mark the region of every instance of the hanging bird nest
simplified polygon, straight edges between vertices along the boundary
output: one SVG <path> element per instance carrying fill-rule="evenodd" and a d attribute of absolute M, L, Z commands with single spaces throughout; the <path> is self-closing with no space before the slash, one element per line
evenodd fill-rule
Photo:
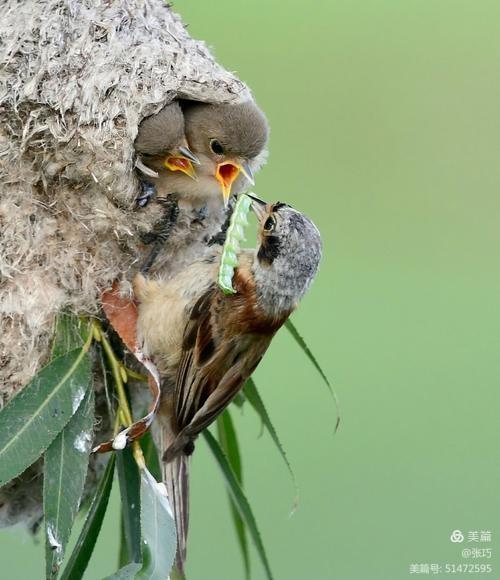
<path fill-rule="evenodd" d="M 251 95 L 244 84 L 217 64 L 204 43 L 191 39 L 179 17 L 160 0 L 125 0 L 105 2 L 61 0 L 10 0 L 4 8 L 0 28 L 0 110 L 1 114 L 0 139 L 0 226 L 1 398 L 4 403 L 31 378 L 46 358 L 55 314 L 64 307 L 76 313 L 95 314 L 99 306 L 98 296 L 138 260 L 142 249 L 138 234 L 149 229 L 155 220 L 154 210 L 137 211 L 134 204 L 138 191 L 133 144 L 140 121 L 177 97 L 217 103 L 248 100 Z"/>
<path fill-rule="evenodd" d="M 139 188 L 133 144 L 141 121 L 176 98 L 216 103 L 241 102 L 252 99 L 248 87 L 216 62 L 204 43 L 191 39 L 179 17 L 162 0 L 8 0 L 3 3 L 0 34 L 0 407 L 10 400 L 48 360 L 55 315 L 63 309 L 77 314 L 98 315 L 100 307 L 99 295 L 117 279 L 124 279 L 145 253 L 139 235 L 150 230 L 159 216 L 155 204 L 138 212 L 135 202 Z"/>

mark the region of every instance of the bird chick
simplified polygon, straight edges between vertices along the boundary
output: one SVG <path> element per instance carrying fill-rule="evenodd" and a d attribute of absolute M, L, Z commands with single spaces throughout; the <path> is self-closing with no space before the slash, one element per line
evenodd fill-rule
<path fill-rule="evenodd" d="M 161 218 L 152 229 L 141 236 L 146 243 L 155 243 L 142 268 L 147 273 L 161 252 L 161 262 L 155 266 L 165 271 L 175 272 L 189 262 L 196 253 L 202 256 L 208 239 L 217 244 L 224 238 L 223 231 L 227 224 L 230 207 L 225 211 L 232 193 L 238 193 L 246 187 L 248 182 L 253 183 L 253 173 L 262 164 L 268 136 L 268 124 L 263 114 L 253 102 L 217 105 L 186 101 L 181 104 L 174 102 L 141 123 L 135 145 L 142 158 L 142 171 L 151 171 L 139 201 L 140 206 L 145 205 L 155 191 L 163 209 Z M 188 153 L 198 161 L 195 169 L 190 159 L 178 155 L 187 152 L 177 146 L 180 141 L 189 144 Z"/>
<path fill-rule="evenodd" d="M 263 163 L 263 156 L 269 133 L 267 121 L 264 115 L 253 101 L 239 104 L 214 104 L 187 102 L 183 105 L 186 137 L 191 149 L 200 161 L 196 171 L 197 181 L 195 185 L 189 183 L 189 191 L 200 191 L 206 196 L 215 196 L 221 192 L 226 205 L 231 194 L 243 191 L 249 182 L 254 183 L 253 174 Z"/>
<path fill-rule="evenodd" d="M 258 249 L 240 251 L 233 281 L 235 295 L 225 295 L 217 285 L 220 248 L 214 250 L 210 258 L 194 263 L 169 281 L 147 279 L 139 273 L 134 280 L 135 295 L 138 301 L 138 337 L 144 352 L 153 358 L 163 378 L 160 417 L 162 426 L 160 447 L 164 453 L 164 474 L 176 519 L 179 545 L 177 565 L 182 572 L 186 549 L 188 506 L 187 456 L 194 450 L 194 440 L 200 432 L 213 422 L 234 398 L 260 362 L 273 337 L 299 303 L 316 274 L 321 256 L 321 241 L 319 231 L 307 217 L 283 203 L 267 204 L 255 198 L 253 208 L 258 217 Z"/>
<path fill-rule="evenodd" d="M 150 116 L 142 122 L 134 145 L 141 158 L 139 168 L 149 176 L 160 197 L 164 197 L 172 193 L 178 193 L 181 200 L 189 200 L 192 204 L 214 199 L 227 205 L 231 192 L 238 193 L 244 188 L 247 182 L 253 183 L 253 173 L 262 163 L 261 155 L 267 142 L 268 126 L 263 114 L 253 102 L 217 105 L 185 101 L 182 106 L 176 100 L 162 109 L 158 114 Z"/>
<path fill-rule="evenodd" d="M 178 102 L 174 101 L 165 107 L 159 112 L 144 119 L 140 124 L 134 146 L 137 152 L 141 156 L 138 162 L 138 168 L 151 178 L 155 179 L 161 175 L 169 172 L 173 174 L 179 172 L 188 178 L 195 179 L 195 171 L 192 163 L 198 164 L 199 160 L 190 150 L 185 136 L 184 117 L 182 110 Z M 143 189 L 143 195 L 138 200 L 138 205 L 142 207 L 147 203 L 154 193 L 154 188 L 150 188 L 151 182 L 144 182 L 148 184 Z M 162 192 L 166 195 L 176 190 Z"/>

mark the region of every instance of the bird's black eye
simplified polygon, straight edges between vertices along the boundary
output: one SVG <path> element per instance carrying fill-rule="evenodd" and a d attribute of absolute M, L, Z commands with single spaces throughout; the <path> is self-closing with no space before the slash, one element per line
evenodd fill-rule
<path fill-rule="evenodd" d="M 275 220 L 273 217 L 269 216 L 263 226 L 263 229 L 266 231 L 271 231 L 274 229 L 275 225 Z"/>
<path fill-rule="evenodd" d="M 210 142 L 210 146 L 213 152 L 218 155 L 222 155 L 224 153 L 224 149 L 223 147 L 218 140 L 214 139 L 213 138 Z"/>

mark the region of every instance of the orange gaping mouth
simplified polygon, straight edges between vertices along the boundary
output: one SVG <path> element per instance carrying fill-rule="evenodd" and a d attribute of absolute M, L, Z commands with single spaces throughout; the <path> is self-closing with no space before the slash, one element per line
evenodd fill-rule
<path fill-rule="evenodd" d="M 231 189 L 232 185 L 237 178 L 241 170 L 240 166 L 232 162 L 225 162 L 217 165 L 215 176 L 221 187 L 225 205 L 227 205 L 228 200 L 231 194 Z"/>
<path fill-rule="evenodd" d="M 179 156 L 177 157 L 167 157 L 164 162 L 164 165 L 171 171 L 180 171 L 182 172 L 191 178 L 196 180 L 196 173 L 193 166 L 192 162 L 188 159 L 184 157 Z"/>

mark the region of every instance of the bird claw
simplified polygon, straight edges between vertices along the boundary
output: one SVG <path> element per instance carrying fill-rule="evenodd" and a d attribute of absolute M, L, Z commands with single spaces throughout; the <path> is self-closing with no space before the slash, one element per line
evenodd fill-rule
<path fill-rule="evenodd" d="M 142 208 L 146 207 L 151 199 L 155 196 L 157 192 L 156 187 L 153 183 L 146 181 L 141 181 L 141 191 L 140 195 L 136 199 L 136 204 L 138 208 Z"/>
<path fill-rule="evenodd" d="M 197 209 L 193 209 L 193 216 L 192 223 L 195 224 L 203 224 L 203 223 L 206 219 L 208 215 L 208 211 L 207 204 L 204 204 L 204 205 Z"/>
<path fill-rule="evenodd" d="M 163 204 L 165 209 L 164 218 L 157 223 L 152 231 L 144 233 L 140 235 L 141 241 L 147 245 L 154 243 L 141 269 L 142 274 L 147 274 L 151 268 L 162 247 L 169 238 L 171 233 L 177 222 L 179 211 L 178 203 L 176 197 L 172 196 L 171 198 L 164 201 Z"/>

